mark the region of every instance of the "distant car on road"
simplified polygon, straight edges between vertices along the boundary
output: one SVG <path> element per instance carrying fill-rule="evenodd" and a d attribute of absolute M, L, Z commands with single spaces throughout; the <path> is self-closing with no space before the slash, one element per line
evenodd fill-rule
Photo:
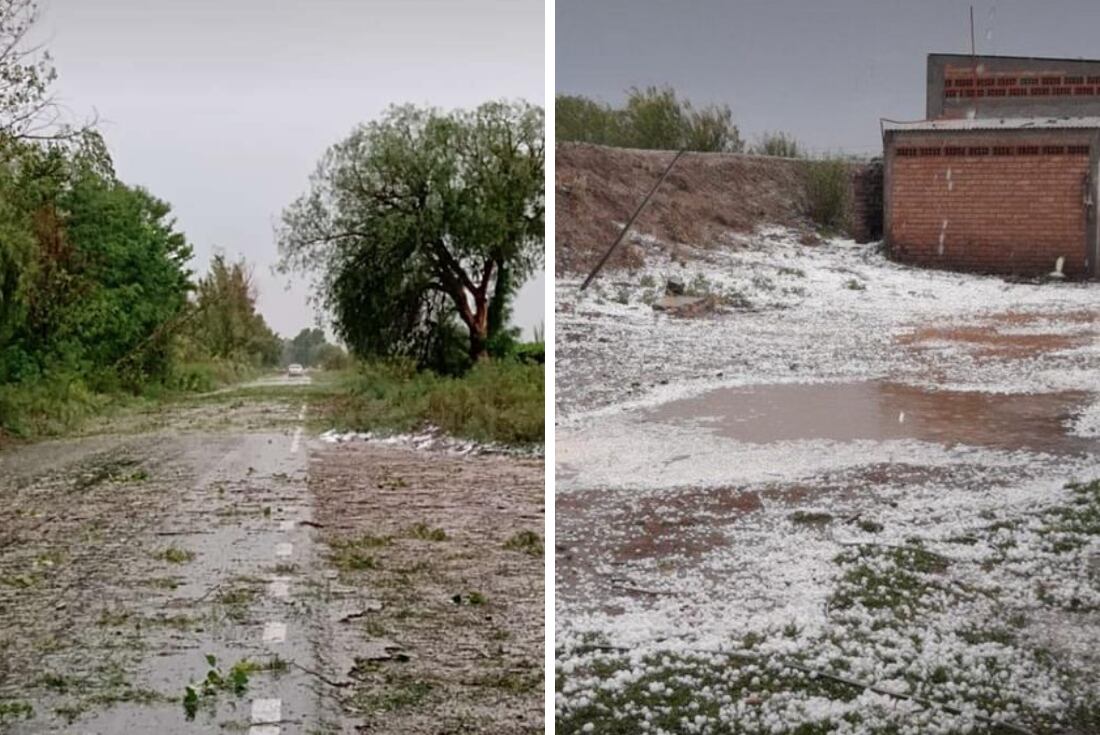
<path fill-rule="evenodd" d="M 304 375 L 305 371 L 302 365 L 294 363 L 296 364 L 290 364 L 287 369 L 287 375 L 291 377 L 295 377 Z"/>

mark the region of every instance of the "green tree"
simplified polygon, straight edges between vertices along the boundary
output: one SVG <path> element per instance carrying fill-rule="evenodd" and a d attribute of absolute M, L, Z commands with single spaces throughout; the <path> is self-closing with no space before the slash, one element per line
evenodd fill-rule
<path fill-rule="evenodd" d="M 606 145 L 622 145 L 623 133 L 621 129 L 622 121 L 615 111 L 608 106 L 582 96 L 566 95 L 558 95 L 555 103 L 557 140 L 583 142 Z"/>
<path fill-rule="evenodd" d="M 222 253 L 216 253 L 212 259 L 208 272 L 197 284 L 194 317 L 190 323 L 190 335 L 201 348 L 203 355 L 256 366 L 260 365 L 271 366 L 278 364 L 282 349 L 281 340 L 268 326 L 255 307 L 257 294 L 252 279 L 251 269 L 243 258 L 230 263 Z"/>
<path fill-rule="evenodd" d="M 165 343 L 149 343 L 149 338 L 184 307 L 190 280 L 186 264 L 191 252 L 182 234 L 175 231 L 169 207 L 140 188 L 129 187 L 116 179 L 98 136 L 90 135 L 72 143 L 17 144 L 9 148 L 0 187 L 14 183 L 17 189 L 7 198 L 0 219 L 17 235 L 4 241 L 5 301 L 0 349 L 0 380 L 22 380 L 45 371 L 72 370 L 84 376 L 113 371 L 124 360 L 136 379 L 163 373 L 168 357 Z"/>
<path fill-rule="evenodd" d="M 293 338 L 287 341 L 283 359 L 288 363 L 295 363 L 307 366 L 313 366 L 317 360 L 316 354 L 319 348 L 326 344 L 324 331 L 319 328 L 304 328 Z"/>
<path fill-rule="evenodd" d="M 279 240 L 283 268 L 315 269 L 320 272 L 319 297 L 333 315 L 335 330 L 351 349 L 362 356 L 406 355 L 437 368 L 446 367 L 454 340 L 460 335 L 455 320 L 464 328 L 469 359 L 484 359 L 491 335 L 489 313 L 504 268 L 513 282 L 522 284 L 542 261 L 544 190 L 543 116 L 541 108 L 522 103 L 491 102 L 471 111 L 442 112 L 408 106 L 390 108 L 379 121 L 363 125 L 326 153 L 312 179 L 311 190 L 285 210 Z"/>

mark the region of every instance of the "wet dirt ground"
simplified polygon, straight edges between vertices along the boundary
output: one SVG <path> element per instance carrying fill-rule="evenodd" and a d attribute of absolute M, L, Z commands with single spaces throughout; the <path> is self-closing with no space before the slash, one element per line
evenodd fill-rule
<path fill-rule="evenodd" d="M 361 732 L 367 723 L 420 715 L 423 722 L 440 723 L 418 698 L 355 699 L 365 675 L 395 650 L 379 646 L 362 615 L 381 596 L 361 579 L 347 577 L 346 547 L 329 547 L 333 529 L 352 520 L 374 523 L 362 510 L 377 484 L 355 479 L 374 476 L 374 465 L 395 460 L 394 479 L 409 473 L 423 493 L 446 499 L 453 480 L 445 456 L 384 448 L 360 454 L 361 446 L 340 447 L 339 469 L 344 495 L 323 494 L 332 448 L 312 438 L 305 400 L 295 399 L 292 387 L 284 400 L 234 395 L 112 417 L 82 437 L 8 447 L 0 452 L 0 698 L 0 733 L 246 732 L 254 735 Z M 478 493 L 504 497 L 524 486 L 535 516 L 527 525 L 541 536 L 541 471 L 532 465 L 512 469 L 512 459 L 476 457 L 463 460 L 479 480 Z M 511 568 L 513 583 L 525 596 L 491 598 L 486 606 L 511 629 L 519 627 L 509 616 L 529 602 L 542 610 L 542 565 L 523 555 Z M 428 670 L 444 661 L 439 649 L 421 647 L 399 616 L 387 634 L 414 665 Z M 498 688 L 471 682 L 469 692 L 487 691 L 480 732 L 513 732 L 516 709 L 492 710 Z M 541 615 L 506 644 L 524 652 L 504 661 L 541 660 Z M 464 542 L 455 568 L 481 567 L 504 553 L 493 540 Z M 437 625 L 442 640 L 458 625 L 470 645 L 496 646 L 489 628 L 441 618 Z M 434 592 L 415 582 L 405 588 L 404 608 L 410 620 L 437 603 Z M 468 517 L 490 526 L 498 506 L 485 503 L 464 509 Z M 541 709 L 527 707 L 525 727 L 540 723 Z M 423 732 L 450 731 L 433 725 Z M 356 509 L 345 515 L 341 501 Z"/>
<path fill-rule="evenodd" d="M 1100 728 L 1100 658 L 1100 527 L 1077 521 L 1093 512 L 1096 497 L 1070 485 L 1100 479 L 1100 433 L 1092 427 L 1100 396 L 1100 294 L 1093 285 L 1008 284 L 995 279 L 901 268 L 871 248 L 843 243 L 800 248 L 795 238 L 772 230 L 734 251 L 710 251 L 694 263 L 655 262 L 643 272 L 603 274 L 610 287 L 580 295 L 571 277 L 558 283 L 557 584 L 558 730 L 783 733 L 1001 732 L 999 719 L 1035 732 L 1092 732 Z M 707 318 L 678 320 L 654 314 L 647 302 L 671 273 L 737 305 Z M 822 687 L 785 680 L 790 665 L 859 683 Z M 750 652 L 756 664 L 742 666 L 722 656 Z"/>

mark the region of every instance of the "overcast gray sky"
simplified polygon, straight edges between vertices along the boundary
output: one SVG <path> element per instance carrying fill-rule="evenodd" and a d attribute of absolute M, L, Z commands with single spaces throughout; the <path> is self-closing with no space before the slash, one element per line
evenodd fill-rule
<path fill-rule="evenodd" d="M 173 205 L 179 224 L 196 248 L 196 270 L 203 271 L 214 246 L 247 257 L 255 266 L 260 309 L 271 326 L 286 337 L 315 322 L 304 279 L 297 276 L 285 291 L 287 279 L 269 272 L 277 257 L 271 229 L 282 208 L 306 189 L 309 175 L 325 148 L 346 136 L 356 123 L 372 119 L 391 103 L 429 104 L 444 108 L 472 107 L 492 98 L 523 98 L 540 105 L 544 102 L 544 7 L 541 0 L 46 0 L 38 33 L 54 57 L 59 76 L 55 92 L 78 120 L 97 112 L 120 179 L 144 186 Z M 528 328 L 542 323 L 544 277 L 526 285 L 517 298 L 514 321 Z"/>
<path fill-rule="evenodd" d="M 686 3 L 661 0 L 558 0 L 556 4 L 556 84 L 558 93 L 584 94 L 618 104 L 629 86 L 670 85 L 696 103 L 728 103 L 744 137 L 753 140 L 765 131 L 786 130 L 815 150 L 871 154 L 881 151 L 879 118 L 918 119 L 924 116 L 925 59 L 928 52 L 970 52 L 969 2 L 942 0 L 694 0 Z M 978 53 L 1097 58 L 1100 4 L 1094 0 L 996 0 L 973 0 Z"/>

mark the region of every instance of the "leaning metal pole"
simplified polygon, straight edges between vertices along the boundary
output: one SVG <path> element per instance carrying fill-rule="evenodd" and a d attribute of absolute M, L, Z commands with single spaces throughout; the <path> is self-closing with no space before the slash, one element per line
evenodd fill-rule
<path fill-rule="evenodd" d="M 676 155 L 624 226 L 616 239 L 601 258 L 584 282 L 580 288 L 581 291 L 585 290 L 600 271 L 615 249 L 624 238 L 629 229 L 668 175 L 680 157 L 685 153 L 687 149 L 681 149 Z"/>

